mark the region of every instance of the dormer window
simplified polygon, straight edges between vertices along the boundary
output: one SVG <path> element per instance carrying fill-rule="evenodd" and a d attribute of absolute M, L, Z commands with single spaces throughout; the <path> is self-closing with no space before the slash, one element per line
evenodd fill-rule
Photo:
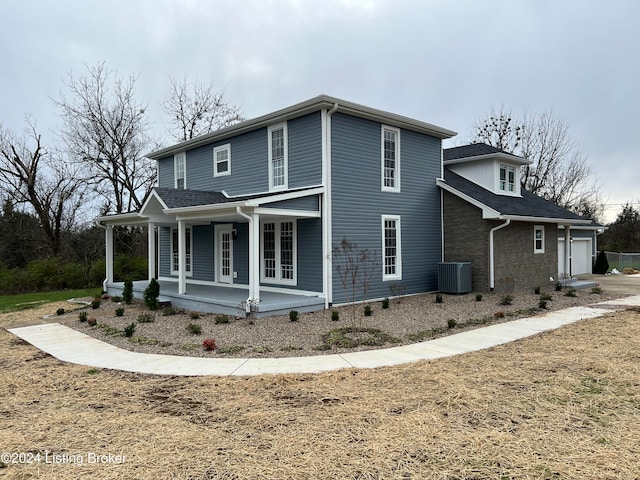
<path fill-rule="evenodd" d="M 510 165 L 500 164 L 499 173 L 499 187 L 500 191 L 508 192 L 513 193 L 516 191 L 515 184 L 516 178 L 516 174 L 515 167 Z"/>

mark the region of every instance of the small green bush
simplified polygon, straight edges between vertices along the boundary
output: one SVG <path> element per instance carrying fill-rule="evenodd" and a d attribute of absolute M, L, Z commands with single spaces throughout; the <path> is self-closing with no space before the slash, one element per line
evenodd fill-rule
<path fill-rule="evenodd" d="M 65 313 L 65 309 L 63 308 L 59 308 L 56 310 L 56 314 L 59 315 L 64 315 Z"/>
<path fill-rule="evenodd" d="M 369 305 L 365 305 L 364 308 L 364 315 L 367 316 L 372 316 L 372 307 Z"/>
<path fill-rule="evenodd" d="M 603 291 L 600 287 L 596 286 L 591 289 L 591 293 L 596 294 L 602 294 L 603 292 Z"/>
<path fill-rule="evenodd" d="M 441 294 L 437 294 L 435 298 L 435 303 L 443 303 L 443 298 Z"/>
<path fill-rule="evenodd" d="M 593 273 L 598 274 L 606 274 L 609 269 L 609 265 L 607 257 L 605 251 L 601 250 L 596 258 L 595 264 L 593 268 Z"/>
<path fill-rule="evenodd" d="M 382 302 L 382 309 L 388 309 L 389 307 L 389 298 L 384 298 Z"/>
<path fill-rule="evenodd" d="M 194 335 L 199 335 L 202 333 L 202 329 L 200 325 L 192 323 L 189 323 L 186 328 L 188 332 Z"/>
<path fill-rule="evenodd" d="M 177 310 L 174 308 L 170 306 L 164 308 L 162 313 L 164 317 L 165 316 L 172 316 L 177 314 Z"/>
<path fill-rule="evenodd" d="M 88 318 L 88 313 L 85 311 L 81 311 L 78 316 L 80 322 L 86 322 Z"/>
<path fill-rule="evenodd" d="M 130 280 L 125 280 L 124 285 L 122 296 L 124 303 L 128 305 L 132 303 L 133 299 L 133 282 Z"/>
<path fill-rule="evenodd" d="M 502 297 L 500 304 L 505 306 L 510 305 L 512 305 L 513 299 L 514 298 L 510 295 L 506 295 Z"/>
<path fill-rule="evenodd" d="M 543 301 L 549 301 L 553 300 L 552 294 L 544 293 L 540 295 L 540 300 Z"/>
<path fill-rule="evenodd" d="M 331 320 L 334 321 L 339 321 L 340 317 L 340 315 L 339 311 L 335 310 L 332 310 L 331 315 Z"/>
<path fill-rule="evenodd" d="M 128 338 L 131 338 L 133 335 L 136 329 L 136 324 L 134 323 L 130 323 L 129 325 L 125 326 L 124 331 L 124 336 Z"/>
<path fill-rule="evenodd" d="M 558 283 L 555 284 L 555 291 L 561 291 L 562 289 L 562 284 L 558 282 Z"/>
<path fill-rule="evenodd" d="M 572 289 L 568 289 L 565 294 L 566 297 L 577 297 L 577 293 L 575 289 L 571 288 Z"/>
<path fill-rule="evenodd" d="M 217 324 L 227 324 L 230 322 L 230 318 L 229 315 L 223 314 L 217 314 L 214 319 L 214 323 Z"/>
<path fill-rule="evenodd" d="M 101 302 L 100 298 L 96 298 L 92 300 L 91 304 L 91 308 L 93 309 L 97 309 L 100 307 L 101 303 Z"/>
<path fill-rule="evenodd" d="M 540 298 L 538 308 L 543 309 L 547 309 L 547 301 Z"/>
<path fill-rule="evenodd" d="M 534 293 L 537 295 L 539 295 L 541 291 L 541 287 L 538 286 L 534 288 Z"/>
<path fill-rule="evenodd" d="M 111 299 L 111 301 L 115 303 L 119 303 L 123 301 L 123 298 L 120 296 L 112 296 Z"/>
<path fill-rule="evenodd" d="M 136 321 L 139 323 L 151 323 L 155 321 L 155 315 L 148 313 L 144 312 L 146 313 L 140 313 L 137 317 Z"/>
<path fill-rule="evenodd" d="M 291 310 L 289 313 L 289 319 L 291 322 L 295 322 L 298 321 L 299 317 L 299 312 L 295 310 Z"/>
<path fill-rule="evenodd" d="M 160 288 L 159 284 L 156 279 L 151 279 L 148 286 L 144 292 L 144 301 L 146 306 L 151 310 L 156 310 L 158 305 L 158 297 L 160 292 Z"/>
<path fill-rule="evenodd" d="M 476 293 L 475 300 L 478 302 L 482 301 L 483 297 L 483 295 L 479 293 L 477 295 Z"/>
<path fill-rule="evenodd" d="M 120 307 L 115 310 L 115 315 L 119 317 L 121 317 L 123 316 L 125 311 L 124 307 Z"/>
<path fill-rule="evenodd" d="M 448 319 L 447 322 L 448 329 L 453 329 L 457 325 L 457 321 L 454 319 Z"/>

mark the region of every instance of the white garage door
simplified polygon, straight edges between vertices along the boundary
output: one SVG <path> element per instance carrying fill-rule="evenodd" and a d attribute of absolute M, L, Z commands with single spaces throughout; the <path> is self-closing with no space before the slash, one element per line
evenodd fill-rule
<path fill-rule="evenodd" d="M 571 275 L 588 274 L 592 272 L 591 239 L 574 238 L 571 244 Z M 565 251 L 564 246 L 564 239 L 559 239 L 558 250 L 558 272 L 564 272 L 564 255 Z"/>

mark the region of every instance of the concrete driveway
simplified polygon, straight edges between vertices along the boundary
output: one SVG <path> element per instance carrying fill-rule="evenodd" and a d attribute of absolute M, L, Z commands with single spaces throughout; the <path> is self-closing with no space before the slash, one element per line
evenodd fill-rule
<path fill-rule="evenodd" d="M 630 275 L 621 274 L 617 275 L 606 275 L 587 274 L 578 276 L 578 280 L 586 280 L 598 283 L 601 288 L 608 292 L 623 295 L 636 295 L 640 294 L 640 274 Z"/>

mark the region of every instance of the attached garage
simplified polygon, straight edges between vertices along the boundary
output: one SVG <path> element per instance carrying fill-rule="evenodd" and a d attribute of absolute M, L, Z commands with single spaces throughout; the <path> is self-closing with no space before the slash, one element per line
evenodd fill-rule
<path fill-rule="evenodd" d="M 588 274 L 592 273 L 592 238 L 572 238 L 570 248 L 570 274 L 573 275 Z M 560 237 L 558 247 L 558 271 L 560 272 L 564 271 L 565 252 L 564 239 Z"/>

